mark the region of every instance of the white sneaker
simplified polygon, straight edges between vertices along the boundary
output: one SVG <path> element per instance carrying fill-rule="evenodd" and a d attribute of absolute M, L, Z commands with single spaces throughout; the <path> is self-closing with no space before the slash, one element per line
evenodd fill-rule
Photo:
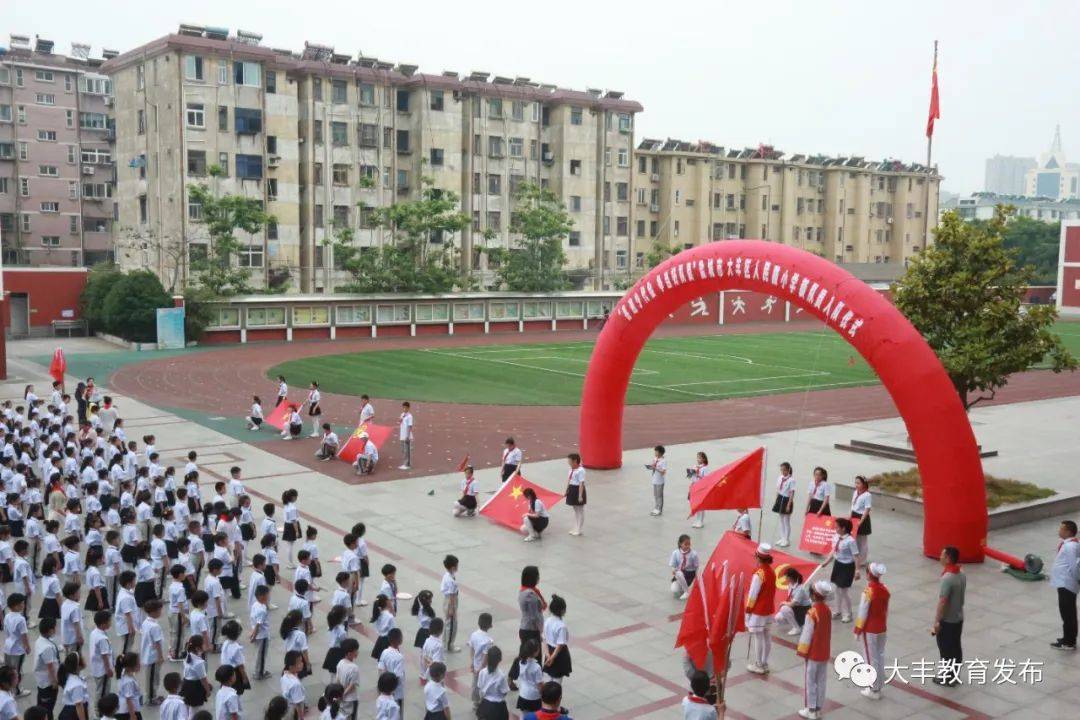
<path fill-rule="evenodd" d="M 755 663 L 747 664 L 747 670 L 753 673 L 763 675 L 768 674 L 769 670 L 768 666 L 759 665 Z"/>
<path fill-rule="evenodd" d="M 287 436 L 283 436 L 281 437 L 285 440 L 291 440 L 293 436 L 289 435 L 285 435 Z"/>
<path fill-rule="evenodd" d="M 799 716 L 808 720 L 817 720 L 821 716 L 815 711 L 811 710 L 808 708 L 803 708 L 798 711 Z"/>
<path fill-rule="evenodd" d="M 580 531 L 572 530 L 567 533 L 572 536 L 580 536 L 582 533 Z"/>
<path fill-rule="evenodd" d="M 309 438 L 317 438 L 319 437 L 319 433 L 311 433 L 309 436 Z"/>
<path fill-rule="evenodd" d="M 789 636 L 796 636 L 801 634 L 801 628 L 795 627 L 788 631 L 787 634 Z"/>
<path fill-rule="evenodd" d="M 536 539 L 532 536 L 527 536 L 522 540 L 525 542 L 532 542 Z"/>
<path fill-rule="evenodd" d="M 704 523 L 695 523 L 690 527 L 694 528 L 699 529 L 704 527 Z"/>
<path fill-rule="evenodd" d="M 844 615 L 842 616 L 841 617 L 841 622 L 844 623 L 849 623 L 853 620 L 851 615 Z"/>
<path fill-rule="evenodd" d="M 402 465 L 398 466 L 399 471 L 400 470 L 407 470 L 411 469 L 411 466 L 407 465 Z"/>
<path fill-rule="evenodd" d="M 687 593 L 683 593 L 679 598 L 679 600 L 684 601 L 688 600 L 689 594 Z"/>
<path fill-rule="evenodd" d="M 832 613 L 832 618 L 837 619 L 841 617 L 841 612 L 838 610 Z"/>
<path fill-rule="evenodd" d="M 880 700 L 882 696 L 880 692 L 868 687 L 863 689 L 860 694 L 865 697 L 872 700 Z"/>
<path fill-rule="evenodd" d="M 657 516 L 661 515 L 659 510 L 654 508 L 650 513 L 651 516 Z"/>
<path fill-rule="evenodd" d="M 268 605 L 268 609 L 271 610 L 278 610 L 279 606 L 275 604 L 272 603 Z"/>

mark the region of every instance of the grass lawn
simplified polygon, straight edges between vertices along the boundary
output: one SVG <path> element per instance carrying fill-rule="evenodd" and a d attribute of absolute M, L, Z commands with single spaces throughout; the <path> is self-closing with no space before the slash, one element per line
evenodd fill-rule
<path fill-rule="evenodd" d="M 1045 488 L 1026 482 L 985 475 L 988 508 L 993 509 L 1002 505 L 1026 502 L 1046 498 L 1057 494 L 1054 490 Z M 883 473 L 870 478 L 871 486 L 886 492 L 907 495 L 917 498 L 922 498 L 921 480 L 917 467 L 908 470 Z"/>

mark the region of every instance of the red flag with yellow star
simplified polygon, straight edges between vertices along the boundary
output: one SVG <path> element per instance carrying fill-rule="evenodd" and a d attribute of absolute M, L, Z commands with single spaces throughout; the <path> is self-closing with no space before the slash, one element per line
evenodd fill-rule
<path fill-rule="evenodd" d="M 393 432 L 393 428 L 369 423 L 361 423 L 339 450 L 337 457 L 351 464 L 355 462 L 357 456 L 363 452 L 366 443 L 360 438 L 361 433 L 366 433 L 377 448 L 381 448 Z"/>
<path fill-rule="evenodd" d="M 761 508 L 762 477 L 765 447 L 760 448 L 719 469 L 710 473 L 692 485 L 690 491 L 690 516 L 702 510 Z"/>
<path fill-rule="evenodd" d="M 487 500 L 479 510 L 480 514 L 499 524 L 517 531 L 522 524 L 522 516 L 528 512 L 528 500 L 524 495 L 524 489 L 531 488 L 536 494 L 537 498 L 548 511 L 563 498 L 562 494 L 551 491 L 530 481 L 515 473 L 505 482 L 491 498 Z"/>

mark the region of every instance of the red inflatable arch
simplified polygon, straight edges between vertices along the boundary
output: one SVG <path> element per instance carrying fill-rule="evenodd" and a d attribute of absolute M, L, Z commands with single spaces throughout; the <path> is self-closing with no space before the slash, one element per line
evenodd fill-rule
<path fill-rule="evenodd" d="M 773 242 L 742 240 L 711 243 L 681 252 L 646 274 L 616 305 L 595 346 L 584 383 L 580 422 L 580 450 L 586 467 L 613 469 L 622 465 L 622 424 L 625 396 L 636 359 L 648 338 L 667 316 L 694 298 L 719 291 L 736 289 L 763 292 L 794 303 L 839 333 L 872 367 L 891 396 L 906 425 L 922 476 L 925 514 L 923 552 L 936 558 L 944 545 L 957 545 L 965 562 L 983 560 L 988 521 L 983 472 L 974 435 L 959 398 L 935 353 L 905 317 L 883 296 L 835 264 L 801 250 Z"/>

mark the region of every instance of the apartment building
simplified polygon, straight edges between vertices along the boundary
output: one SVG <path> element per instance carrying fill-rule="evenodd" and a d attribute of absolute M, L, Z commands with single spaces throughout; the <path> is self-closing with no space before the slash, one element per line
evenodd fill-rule
<path fill-rule="evenodd" d="M 645 139 L 637 147 L 634 161 L 635 267 L 643 268 L 646 253 L 654 241 L 678 249 L 729 238 L 763 238 L 793 245 L 840 263 L 901 263 L 925 246 L 928 239 L 927 218 L 936 220 L 940 176 L 921 165 L 892 161 L 869 161 L 859 157 L 832 157 L 798 154 L 789 156 L 771 147 L 728 149 L 705 142 Z"/>
<path fill-rule="evenodd" d="M 256 235 L 240 238 L 245 248 L 236 262 L 252 269 L 254 283 L 305 292 L 329 292 L 346 277 L 336 266 L 331 240 L 338 228 L 350 228 L 360 248 L 376 247 L 388 240 L 387 230 L 371 226 L 370 209 L 419 196 L 424 176 L 431 178 L 435 188 L 455 192 L 473 223 L 457 237 L 429 237 L 433 245 L 453 243 L 462 266 L 490 279 L 486 249 L 514 247 L 511 225 L 515 190 L 524 182 L 537 182 L 559 195 L 574 219 L 575 229 L 565 242 L 570 268 L 590 277 L 593 287 L 609 286 L 630 253 L 633 116 L 643 108 L 616 92 L 566 90 L 520 77 L 491 76 L 488 72 L 425 74 L 412 65 L 344 55 L 329 47 L 307 43 L 301 53 L 265 47 L 256 33 L 183 25 L 178 31 L 111 60 L 104 66 L 116 89 L 118 257 L 122 265 L 153 267 L 168 281 L 184 282 L 192 258 L 208 252 L 206 234 L 196 221 L 201 210 L 189 202 L 187 184 L 204 181 L 224 192 L 259 198 L 277 221 Z M 209 177 L 210 166 L 222 168 L 221 177 Z"/>
<path fill-rule="evenodd" d="M 49 265 L 82 266 L 110 260 L 112 249 L 114 169 L 110 113 L 112 103 L 111 82 L 99 69 L 105 58 L 89 58 L 89 45 L 73 44 L 70 56 L 54 54 L 54 42 L 38 37 L 32 44 L 29 36 L 11 35 L 9 47 L 0 49 L 0 228 L 4 265 Z"/>

